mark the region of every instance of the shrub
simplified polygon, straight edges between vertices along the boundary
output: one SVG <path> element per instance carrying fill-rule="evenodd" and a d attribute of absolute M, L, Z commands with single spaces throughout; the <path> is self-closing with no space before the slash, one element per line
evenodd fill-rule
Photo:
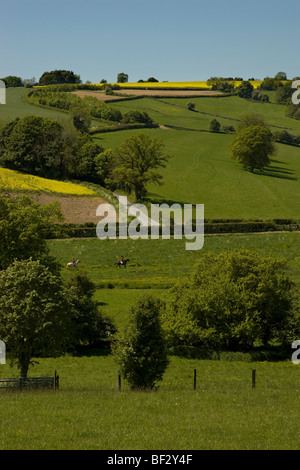
<path fill-rule="evenodd" d="M 164 305 L 161 301 L 150 296 L 144 296 L 131 308 L 131 315 L 128 326 L 123 339 L 120 339 L 113 347 L 113 353 L 116 361 L 120 366 L 122 375 L 128 382 L 132 389 L 153 389 L 156 383 L 161 380 L 168 364 L 167 351 L 163 334 L 160 322 L 160 313 Z"/>

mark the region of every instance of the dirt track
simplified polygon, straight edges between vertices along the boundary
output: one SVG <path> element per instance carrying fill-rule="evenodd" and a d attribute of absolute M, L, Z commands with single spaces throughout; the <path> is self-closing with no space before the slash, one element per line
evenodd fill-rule
<path fill-rule="evenodd" d="M 100 219 L 99 217 L 96 217 L 96 210 L 99 205 L 106 202 L 102 199 L 97 197 L 84 197 L 62 196 L 49 195 L 45 194 L 43 194 L 36 196 L 32 196 L 32 198 L 41 204 L 47 204 L 55 201 L 59 202 L 61 206 L 61 210 L 65 218 L 64 222 L 66 223 L 83 224 L 81 223 L 91 222 L 98 223 Z"/>

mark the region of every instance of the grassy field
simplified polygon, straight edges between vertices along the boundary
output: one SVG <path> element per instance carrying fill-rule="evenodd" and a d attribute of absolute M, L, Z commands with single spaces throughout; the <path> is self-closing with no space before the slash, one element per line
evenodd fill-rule
<path fill-rule="evenodd" d="M 279 363 L 258 363 L 187 360 L 173 357 L 157 392 L 131 392 L 123 382 L 121 391 L 117 391 L 117 368 L 111 357 L 66 357 L 56 359 L 41 359 L 34 369 L 34 375 L 53 375 L 55 368 L 60 377 L 60 389 L 56 391 L 1 392 L 0 429 L 0 449 L 8 450 L 171 450 L 299 450 L 299 432 L 298 427 L 299 409 L 297 405 L 300 389 L 299 368 L 289 360 Z M 256 369 L 256 389 L 251 388 L 251 370 Z M 193 390 L 193 369 L 197 370 L 197 389 Z M 5 374 L 8 366 L 1 365 L 1 377 Z"/>
<path fill-rule="evenodd" d="M 90 351 L 89 355 L 38 359 L 39 363 L 29 371 L 30 376 L 53 375 L 55 369 L 60 377 L 60 391 L 1 392 L 0 427 L 0 449 L 52 450 L 83 449 L 116 450 L 152 449 L 163 450 L 213 450 L 218 449 L 273 450 L 286 449 L 299 450 L 298 407 L 300 388 L 299 368 L 287 357 L 285 362 L 265 362 L 253 363 L 236 360 L 204 361 L 173 357 L 157 392 L 145 393 L 131 392 L 123 382 L 121 392 L 116 390 L 118 369 L 111 356 Z M 203 249 L 199 251 L 185 251 L 185 240 L 125 240 L 71 239 L 47 241 L 51 254 L 59 260 L 63 277 L 72 275 L 64 266 L 73 258 L 80 259 L 79 271 L 87 274 L 97 287 L 95 297 L 100 303 L 101 311 L 112 319 L 120 332 L 126 326 L 130 308 L 141 294 L 149 293 L 167 300 L 168 290 L 176 280 L 186 277 L 205 252 L 219 253 L 245 247 L 263 255 L 287 259 L 287 273 L 300 286 L 299 232 L 277 233 L 206 235 Z M 146 129 L 145 134 L 164 140 L 166 151 L 174 156 L 164 171 L 165 183 L 163 187 L 149 186 L 149 200 L 157 202 L 204 203 L 206 218 L 299 218 L 299 195 L 300 149 L 276 144 L 277 151 L 267 172 L 252 175 L 231 159 L 227 147 L 233 136 L 203 132 L 158 129 Z M 285 108 L 274 104 L 262 104 L 232 97 L 228 98 L 194 98 L 196 112 L 187 111 L 185 99 L 166 99 L 167 104 L 149 98 L 112 104 L 124 113 L 131 109 L 145 110 L 162 126 L 166 124 L 208 130 L 212 114 L 219 114 L 221 124 L 237 124 L 227 118 L 237 119 L 251 111 L 263 114 L 270 125 L 288 127 L 291 133 L 300 134 L 300 122 L 285 117 Z M 28 114 L 36 114 L 68 122 L 68 114 L 29 105 L 23 98 L 24 89 L 8 89 L 6 106 L 0 106 L 0 119 L 10 119 Z M 115 147 L 128 137 L 141 132 L 136 130 L 94 135 L 95 139 L 106 148 Z M 7 364 L 0 367 L 0 377 L 19 375 L 19 371 Z M 121 255 L 130 259 L 127 269 L 114 267 Z M 257 371 L 257 385 L 254 391 L 251 387 L 251 369 Z M 197 370 L 197 389 L 193 390 L 193 369 Z"/>
<path fill-rule="evenodd" d="M 134 304 L 137 298 L 144 293 L 149 293 L 167 299 L 168 289 L 178 280 L 188 276 L 204 253 L 210 252 L 217 253 L 239 249 L 248 249 L 263 255 L 287 260 L 287 273 L 296 284 L 300 287 L 300 260 L 299 253 L 300 233 L 295 232 L 284 233 L 257 234 L 206 235 L 203 249 L 198 251 L 185 251 L 185 240 L 130 240 L 117 240 L 81 239 L 49 240 L 48 244 L 52 255 L 60 261 L 63 277 L 71 276 L 71 272 L 64 267 L 74 257 L 80 260 L 79 272 L 87 274 L 97 287 L 95 297 L 101 304 L 101 310 L 114 321 L 118 329 L 122 330 L 126 324 L 130 307 Z M 122 255 L 130 260 L 127 268 L 118 268 L 114 265 Z"/>

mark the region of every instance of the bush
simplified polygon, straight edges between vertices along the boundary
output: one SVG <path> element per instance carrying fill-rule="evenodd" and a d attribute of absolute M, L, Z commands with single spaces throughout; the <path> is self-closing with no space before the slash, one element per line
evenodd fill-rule
<path fill-rule="evenodd" d="M 161 380 L 168 364 L 167 351 L 160 323 L 160 313 L 164 305 L 161 301 L 150 296 L 144 296 L 132 307 L 130 320 L 124 337 L 117 342 L 113 347 L 113 353 L 116 361 L 120 366 L 122 375 L 128 382 L 132 389 L 153 389 L 156 383 Z"/>

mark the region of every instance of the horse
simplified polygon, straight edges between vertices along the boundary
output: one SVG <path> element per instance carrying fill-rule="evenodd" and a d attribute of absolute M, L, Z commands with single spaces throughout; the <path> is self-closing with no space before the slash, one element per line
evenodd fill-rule
<path fill-rule="evenodd" d="M 118 267 L 123 266 L 126 268 L 126 265 L 129 260 L 130 259 L 127 259 L 123 260 L 123 262 L 119 261 L 115 264 L 117 268 L 118 265 Z"/>
<path fill-rule="evenodd" d="M 68 263 L 66 267 L 68 268 L 77 267 L 80 261 L 81 260 L 77 260 L 74 264 L 72 262 Z"/>

